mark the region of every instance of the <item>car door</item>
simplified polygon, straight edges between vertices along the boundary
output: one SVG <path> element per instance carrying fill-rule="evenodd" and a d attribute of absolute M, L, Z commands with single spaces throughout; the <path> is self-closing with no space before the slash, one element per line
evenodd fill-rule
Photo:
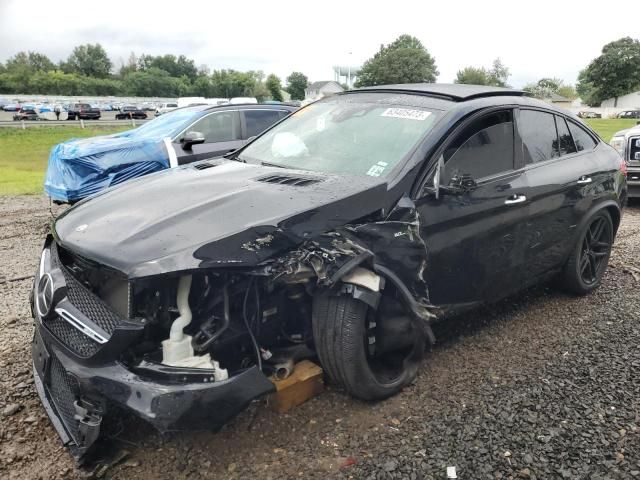
<path fill-rule="evenodd" d="M 241 132 L 239 114 L 237 110 L 220 110 L 207 114 L 185 129 L 173 142 L 178 164 L 181 165 L 199 160 L 221 156 L 242 146 L 243 142 Z M 203 134 L 205 139 L 205 143 L 193 145 L 189 148 L 184 148 L 182 141 L 187 132 L 199 132 Z"/>
<path fill-rule="evenodd" d="M 512 109 L 502 109 L 483 114 L 458 130 L 445 144 L 442 156 L 444 163 L 441 173 L 439 199 L 428 193 L 416 201 L 421 221 L 421 231 L 429 252 L 429 263 L 426 268 L 431 302 L 437 305 L 462 304 L 500 298 L 514 290 L 522 278 L 523 256 L 521 241 L 528 205 L 522 193 L 527 181 L 522 171 L 515 162 L 515 133 Z M 455 194 L 447 189 L 462 178 L 466 179 L 467 190 Z"/>
<path fill-rule="evenodd" d="M 245 109 L 240 112 L 241 116 L 243 134 L 243 138 L 247 140 L 258 135 L 286 116 L 289 112 L 284 110 L 268 109 Z"/>
<path fill-rule="evenodd" d="M 517 112 L 516 123 L 521 143 L 520 153 L 525 167 L 527 179 L 527 187 L 524 193 L 530 203 L 530 214 L 526 224 L 525 251 L 529 275 L 531 282 L 556 270 L 561 266 L 573 244 L 572 238 L 584 212 L 588 210 L 591 204 L 590 190 L 595 183 L 592 174 L 597 168 L 597 163 L 590 153 L 595 145 L 592 138 L 586 149 L 582 143 L 586 140 L 579 140 L 579 150 L 564 117 L 547 111 L 530 109 L 522 109 Z"/>

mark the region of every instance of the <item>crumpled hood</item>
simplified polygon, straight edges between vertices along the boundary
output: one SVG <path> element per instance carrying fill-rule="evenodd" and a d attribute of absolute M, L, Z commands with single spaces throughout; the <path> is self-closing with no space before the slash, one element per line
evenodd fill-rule
<path fill-rule="evenodd" d="M 66 212 L 54 224 L 54 234 L 63 246 L 81 255 L 121 271 L 131 278 L 191 269 L 230 266 L 253 266 L 318 234 L 345 224 L 377 211 L 385 205 L 386 183 L 378 178 L 323 174 L 245 164 L 233 161 L 218 160 L 173 169 L 129 182 L 79 204 Z M 299 177 L 312 180 L 300 185 L 284 184 L 266 178 L 274 176 Z M 204 169 L 195 168 L 206 164 L 212 167 Z"/>

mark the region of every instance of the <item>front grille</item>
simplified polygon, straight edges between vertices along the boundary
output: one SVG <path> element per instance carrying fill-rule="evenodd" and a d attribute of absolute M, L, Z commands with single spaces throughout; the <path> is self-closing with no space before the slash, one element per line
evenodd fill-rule
<path fill-rule="evenodd" d="M 45 327 L 59 340 L 73 351 L 80 357 L 87 358 L 96 354 L 100 347 L 99 344 L 74 327 L 62 318 L 56 316 L 44 322 Z"/>
<path fill-rule="evenodd" d="M 67 373 L 58 359 L 53 354 L 50 358 L 50 383 L 49 390 L 53 403 L 67 430 L 76 443 L 78 443 L 79 423 L 75 418 L 75 408 L 74 404 L 79 396 L 79 386 L 77 381 L 74 377 Z"/>
<path fill-rule="evenodd" d="M 67 287 L 67 296 L 70 302 L 81 312 L 99 326 L 106 332 L 111 335 L 121 321 L 119 316 L 94 294 L 78 281 L 62 266 L 62 270 Z"/>
<path fill-rule="evenodd" d="M 56 243 L 54 241 L 51 245 L 51 257 L 52 263 L 60 268 L 64 276 L 67 287 L 67 296 L 70 302 L 81 312 L 107 333 L 111 335 L 121 321 L 121 317 L 115 312 L 95 294 L 74 277 L 72 273 L 64 266 L 60 260 Z"/>

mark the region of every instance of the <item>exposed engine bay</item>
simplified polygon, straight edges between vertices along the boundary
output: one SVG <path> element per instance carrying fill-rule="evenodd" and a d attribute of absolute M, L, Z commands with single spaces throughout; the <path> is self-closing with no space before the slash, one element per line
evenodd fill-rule
<path fill-rule="evenodd" d="M 142 281 L 135 285 L 132 296 L 134 308 L 133 315 L 146 319 L 145 338 L 131 350 L 131 359 L 148 358 L 170 366 L 213 369 L 215 381 L 224 380 L 234 373 L 257 364 L 265 374 L 287 375 L 293 362 L 312 355 L 311 312 L 307 289 L 308 282 L 291 284 L 269 282 L 260 276 L 223 273 L 200 273 L 181 276 L 171 283 L 165 279 Z"/>

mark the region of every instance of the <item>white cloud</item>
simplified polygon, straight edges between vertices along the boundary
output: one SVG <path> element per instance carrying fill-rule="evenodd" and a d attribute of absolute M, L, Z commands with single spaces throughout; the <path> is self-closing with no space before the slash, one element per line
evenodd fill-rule
<path fill-rule="evenodd" d="M 67 57 L 75 44 L 101 42 L 117 65 L 131 54 L 183 54 L 212 68 L 258 69 L 284 77 L 294 70 L 302 71 L 314 80 L 331 79 L 333 64 L 360 64 L 374 53 L 381 43 L 388 43 L 404 32 L 417 36 L 436 59 L 441 82 L 452 82 L 457 70 L 467 65 L 488 66 L 498 55 L 512 72 L 510 83 L 517 87 L 544 76 L 559 77 L 573 84 L 580 69 L 599 53 L 604 44 L 624 36 L 638 36 L 638 29 L 623 19 L 640 18 L 640 2 L 612 0 L 600 14 L 583 2 L 563 2 L 544 0 L 532 3 L 463 0 L 440 2 L 398 0 L 392 3 L 326 0 L 318 2 L 283 1 L 273 2 L 246 0 L 240 2 L 111 0 L 107 2 L 79 0 L 36 1 L 32 0 L 0 0 L 0 62 L 21 50 L 35 50 L 46 54 L 56 61 Z"/>

